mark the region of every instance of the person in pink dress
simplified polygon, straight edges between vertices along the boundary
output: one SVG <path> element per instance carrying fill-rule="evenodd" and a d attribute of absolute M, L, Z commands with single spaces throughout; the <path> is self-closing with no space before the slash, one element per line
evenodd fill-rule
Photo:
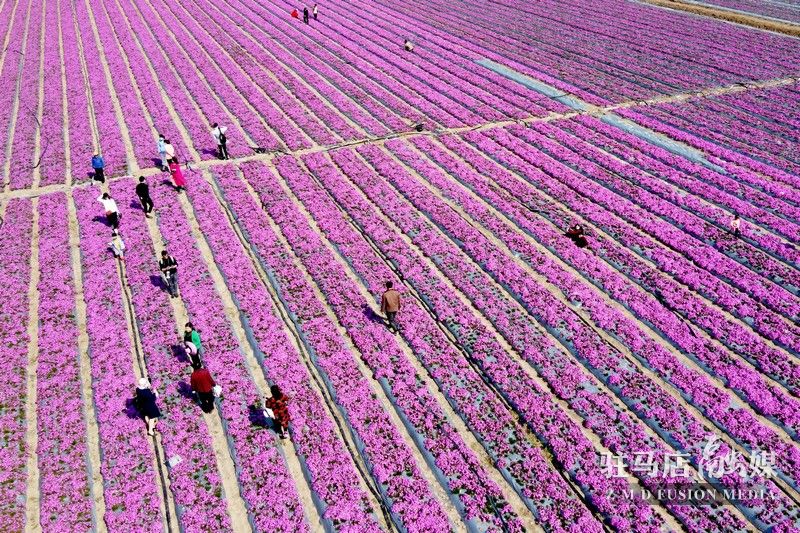
<path fill-rule="evenodd" d="M 186 182 L 177 159 L 178 158 L 173 158 L 169 165 L 170 173 L 176 188 L 179 191 L 185 190 Z"/>

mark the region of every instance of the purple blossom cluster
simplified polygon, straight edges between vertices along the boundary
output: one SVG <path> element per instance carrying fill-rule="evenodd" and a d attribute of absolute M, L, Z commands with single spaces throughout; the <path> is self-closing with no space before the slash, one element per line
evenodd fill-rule
<path fill-rule="evenodd" d="M 6 207 L 4 217 L 8 225 L 3 234 L 7 240 L 0 252 L 0 285 L 9 293 L 17 296 L 8 299 L 0 308 L 0 361 L 4 383 L 0 390 L 0 437 L 4 445 L 0 447 L 0 530 L 18 530 L 24 527 L 25 517 L 26 455 L 25 428 L 25 402 L 27 386 L 27 368 L 29 308 L 28 290 L 31 276 L 30 253 L 33 224 L 33 212 L 30 200 L 11 200 Z"/>
<path fill-rule="evenodd" d="M 39 203 L 39 307 L 36 414 L 37 418 L 37 453 L 39 474 L 40 524 L 44 531 L 85 531 L 92 528 L 94 520 L 90 485 L 91 473 L 89 468 L 86 425 L 78 349 L 78 328 L 75 319 L 75 292 L 72 275 L 66 196 L 62 193 L 40 197 Z"/>
<path fill-rule="evenodd" d="M 267 431 L 258 430 L 251 421 L 251 407 L 258 394 L 239 346 L 247 340 L 237 338 L 227 320 L 227 314 L 192 235 L 189 223 L 171 188 L 159 186 L 151 189 L 160 230 L 170 253 L 180 261 L 181 297 L 187 309 L 190 320 L 201 333 L 203 341 L 204 363 L 223 390 L 223 397 L 217 404 L 230 451 L 234 461 L 241 494 L 248 506 L 249 519 L 258 530 L 293 530 L 302 531 L 308 528 L 298 496 L 275 435 Z M 127 183 L 130 192 L 133 183 Z"/>
<path fill-rule="evenodd" d="M 291 311 L 301 323 L 306 340 L 313 350 L 314 360 L 346 416 L 349 425 L 361 444 L 363 455 L 395 520 L 409 531 L 443 531 L 449 528 L 448 521 L 440 505 L 435 499 L 408 447 L 361 373 L 349 348 L 334 324 L 324 315 L 324 303 L 314 297 L 313 290 L 297 265 L 287 253 L 269 253 L 277 244 L 277 235 L 262 220 L 261 216 L 240 218 L 251 242 L 259 252 L 261 259 L 275 275 Z M 334 275 L 326 267 L 333 266 L 320 255 L 320 244 L 311 231 L 300 232 L 291 225 L 291 202 L 279 201 L 263 194 L 258 177 L 269 172 L 267 168 L 258 164 L 243 166 L 243 173 L 257 177 L 255 182 L 265 209 L 278 225 L 294 251 L 317 283 L 323 283 L 319 275 L 330 276 Z M 231 201 L 244 200 L 244 194 L 230 193 Z"/>
<path fill-rule="evenodd" d="M 357 526 L 369 529 L 376 527 L 367 497 L 359 486 L 358 474 L 340 437 L 336 436 L 336 425 L 325 409 L 322 398 L 312 389 L 313 379 L 286 333 L 279 317 L 265 305 L 271 297 L 241 246 L 207 183 L 200 181 L 189 190 L 195 215 L 214 253 L 216 263 L 221 270 L 243 317 L 243 325 L 256 342 L 256 352 L 266 375 L 272 383 L 277 383 L 291 399 L 289 406 L 292 423 L 292 440 L 302 457 L 315 494 L 320 500 L 324 510 L 324 519 L 336 529 Z M 219 170 L 221 181 L 230 182 L 237 180 L 234 167 L 225 167 Z M 241 191 L 229 189 L 227 195 L 242 194 Z"/>
<path fill-rule="evenodd" d="M 158 427 L 164 458 L 168 462 L 170 486 L 177 509 L 179 524 L 186 531 L 200 532 L 211 528 L 223 530 L 231 528 L 221 483 L 214 458 L 211 437 L 195 403 L 190 399 L 189 363 L 180 346 L 177 327 L 167 293 L 162 287 L 158 273 L 157 254 L 161 252 L 153 247 L 144 218 L 138 213 L 125 209 L 122 234 L 127 247 L 125 265 L 126 281 L 130 287 L 132 310 L 139 335 L 141 351 L 152 386 L 159 393 L 158 404 L 162 414 Z M 112 185 L 111 190 L 121 206 L 130 206 L 134 196 L 130 183 L 123 180 Z M 93 208 L 83 204 L 94 215 L 97 211 L 97 201 Z M 144 434 L 145 430 L 142 425 L 139 430 Z"/>
<path fill-rule="evenodd" d="M 123 309 L 124 303 L 114 258 L 107 245 L 111 231 L 107 226 L 94 220 L 97 206 L 94 190 L 76 191 L 75 196 L 80 234 L 81 263 L 83 278 L 83 297 L 86 304 L 86 322 L 95 414 L 99 432 L 105 505 L 108 510 L 104 519 L 109 529 L 116 530 L 132 527 L 139 530 L 158 531 L 161 527 L 158 488 L 155 481 L 157 475 L 153 467 L 154 455 L 143 428 L 143 421 L 132 405 L 134 389 L 136 383 L 131 343 Z"/>

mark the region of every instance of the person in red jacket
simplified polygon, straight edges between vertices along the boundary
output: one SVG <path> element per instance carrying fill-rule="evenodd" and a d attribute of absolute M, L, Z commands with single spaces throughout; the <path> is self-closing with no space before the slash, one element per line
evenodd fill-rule
<path fill-rule="evenodd" d="M 273 385 L 270 389 L 272 397 L 265 399 L 265 407 L 273 411 L 274 419 L 279 431 L 280 438 L 285 439 L 288 435 L 288 427 L 290 419 L 288 408 L 288 404 L 289 398 L 281 390 L 278 385 Z"/>
<path fill-rule="evenodd" d="M 199 362 L 192 364 L 193 370 L 190 380 L 191 388 L 198 396 L 201 408 L 206 413 L 212 413 L 214 406 L 214 398 L 213 389 L 216 384 L 207 369 L 203 368 Z"/>

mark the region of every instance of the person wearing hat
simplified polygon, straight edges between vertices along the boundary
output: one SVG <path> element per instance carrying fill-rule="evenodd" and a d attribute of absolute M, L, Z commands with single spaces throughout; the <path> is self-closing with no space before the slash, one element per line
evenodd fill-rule
<path fill-rule="evenodd" d="M 156 423 L 161 414 L 156 402 L 158 396 L 157 392 L 153 391 L 150 383 L 147 378 L 141 377 L 138 382 L 138 386 L 136 390 L 135 405 L 140 414 L 144 417 L 146 423 L 148 435 L 153 436 Z"/>

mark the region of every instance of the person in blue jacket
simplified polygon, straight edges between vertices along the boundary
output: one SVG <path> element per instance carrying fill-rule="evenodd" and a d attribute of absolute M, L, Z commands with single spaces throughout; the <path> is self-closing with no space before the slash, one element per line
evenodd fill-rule
<path fill-rule="evenodd" d="M 92 158 L 92 166 L 94 170 L 94 179 L 104 184 L 105 179 L 104 174 L 104 162 L 103 158 L 99 153 L 95 153 Z"/>

